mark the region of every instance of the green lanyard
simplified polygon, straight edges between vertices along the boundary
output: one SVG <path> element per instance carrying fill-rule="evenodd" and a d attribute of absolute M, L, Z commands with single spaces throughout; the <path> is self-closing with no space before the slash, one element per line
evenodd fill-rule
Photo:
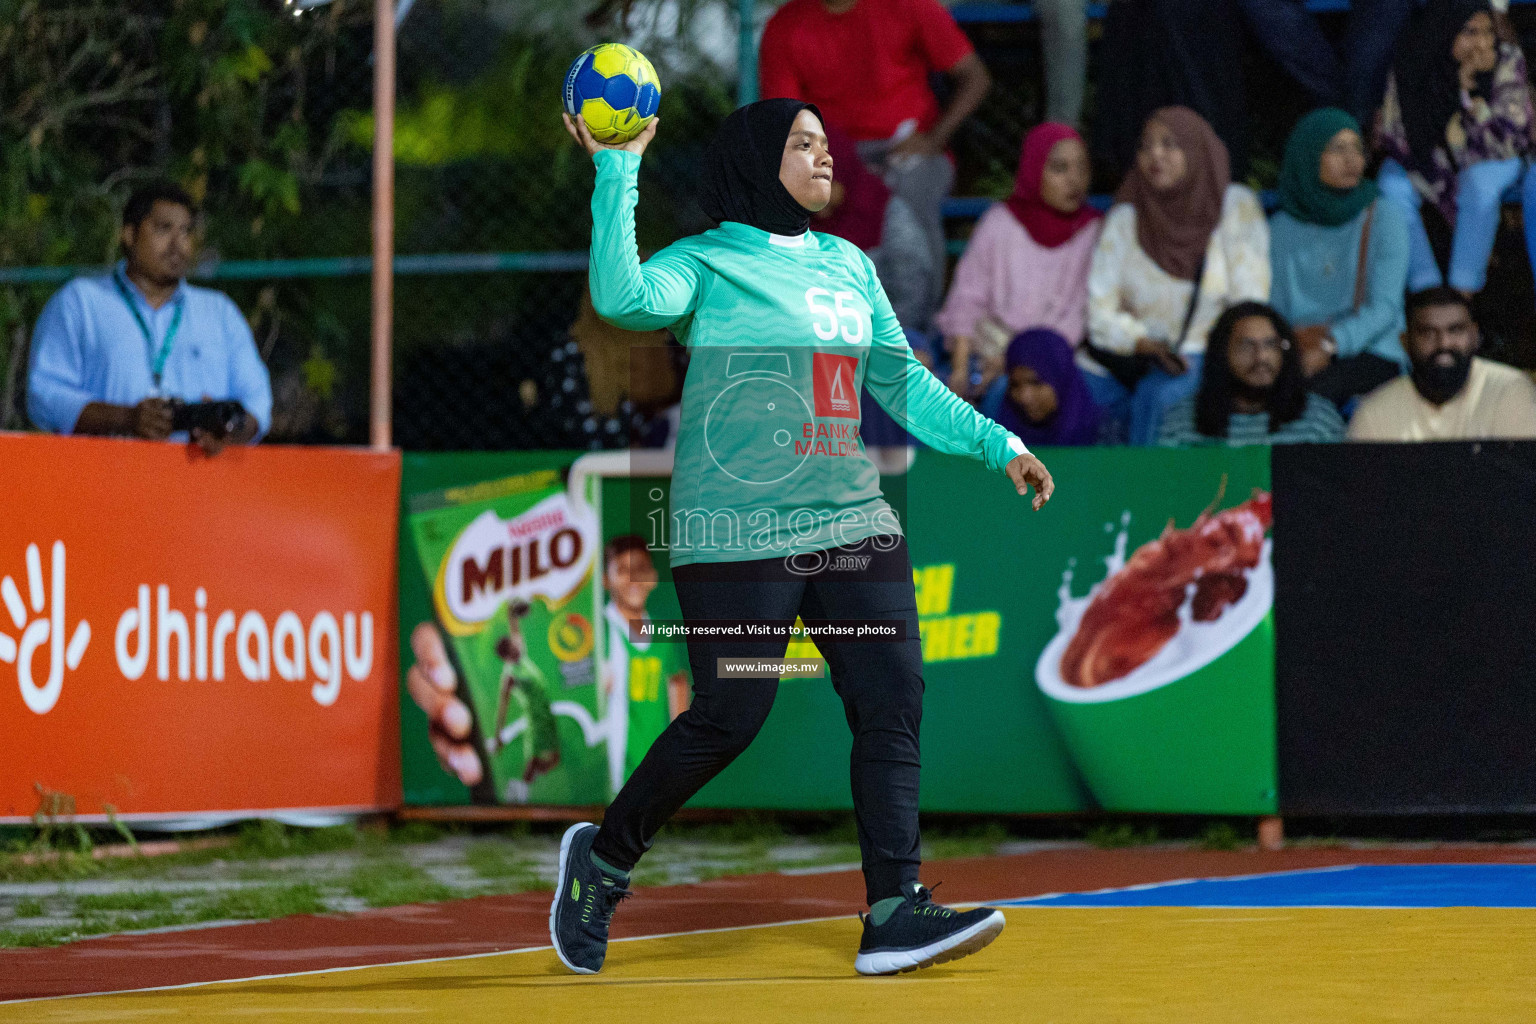
<path fill-rule="evenodd" d="M 154 342 L 151 330 L 140 312 L 120 274 L 114 273 L 112 277 L 119 293 L 127 305 L 145 340 L 146 352 L 150 362 L 154 388 L 157 395 L 160 390 L 164 367 L 171 351 L 179 329 L 184 309 L 184 302 L 178 302 L 170 324 L 158 351 L 155 351 Z"/>

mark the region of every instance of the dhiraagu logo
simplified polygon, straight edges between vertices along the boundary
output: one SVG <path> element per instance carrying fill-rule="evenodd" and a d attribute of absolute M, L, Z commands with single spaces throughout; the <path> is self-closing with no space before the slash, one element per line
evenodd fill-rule
<path fill-rule="evenodd" d="M 30 543 L 26 549 L 27 601 L 23 596 L 14 578 L 8 574 L 0 582 L 0 597 L 19 636 L 0 631 L 0 662 L 15 665 L 20 692 L 28 708 L 39 715 L 48 713 L 57 702 L 62 690 L 65 669 L 72 671 L 78 668 L 91 638 L 90 624 L 83 620 L 77 623 L 66 644 L 66 596 L 65 547 L 61 541 L 54 541 L 51 552 L 51 571 L 45 580 L 39 546 Z M 34 667 L 39 654 L 46 647 L 48 667 L 40 682 Z"/>

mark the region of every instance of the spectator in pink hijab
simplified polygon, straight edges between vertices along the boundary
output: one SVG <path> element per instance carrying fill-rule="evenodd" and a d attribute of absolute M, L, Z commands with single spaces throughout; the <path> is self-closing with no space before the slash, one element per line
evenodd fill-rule
<path fill-rule="evenodd" d="M 1047 327 L 1076 347 L 1084 336 L 1089 268 L 1101 225 L 1101 214 L 1087 203 L 1090 158 L 1082 137 L 1067 125 L 1047 122 L 1034 128 L 1024 139 L 1013 195 L 993 205 L 980 219 L 957 266 L 948 296 L 935 321 L 952 356 L 951 387 L 965 398 L 978 397 L 1003 372 L 1004 354 L 1009 340 L 1029 328 Z M 970 363 L 980 363 L 978 376 Z"/>

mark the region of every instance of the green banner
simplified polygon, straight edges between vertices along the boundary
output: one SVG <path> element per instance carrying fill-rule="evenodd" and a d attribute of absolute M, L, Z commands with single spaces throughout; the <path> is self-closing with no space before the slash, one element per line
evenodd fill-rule
<path fill-rule="evenodd" d="M 1043 454 L 1057 481 L 1056 497 L 1035 514 L 1007 483 L 971 460 L 920 450 L 908 474 L 885 479 L 887 495 L 902 517 L 912 556 L 925 662 L 922 807 L 935 811 L 1043 813 L 1093 809 L 1206 813 L 1272 813 L 1276 807 L 1272 593 L 1267 448 L 1176 451 L 1114 448 L 1048 450 Z M 654 641 L 646 651 L 619 643 L 625 621 L 680 618 L 666 556 L 667 478 L 604 476 L 592 491 L 604 544 L 623 553 L 591 607 L 600 665 L 591 708 L 618 750 L 604 753 L 609 788 L 632 769 L 646 745 L 686 703 L 684 645 Z M 826 678 L 782 681 L 774 709 L 754 744 L 692 800 L 694 806 L 808 809 L 847 809 L 850 737 L 841 703 Z M 493 478 L 515 468 L 570 463 L 565 452 L 532 456 L 414 456 L 405 460 L 405 494 Z M 418 712 L 404 714 L 407 803 L 454 803 L 469 793 L 438 767 Z M 416 550 L 402 553 L 402 632 L 433 612 Z M 528 800 L 602 803 L 608 796 L 597 783 L 558 799 L 534 784 Z M 627 699 L 628 726 L 597 693 L 612 694 L 616 679 Z M 810 644 L 795 644 L 790 656 L 815 655 Z"/>
<path fill-rule="evenodd" d="M 527 699 L 516 685 L 508 695 L 507 724 L 525 723 L 519 734 L 503 747 L 493 739 L 505 662 L 496 652 L 497 643 L 511 633 L 505 597 L 480 624 L 481 630 L 456 637 L 443 626 L 433 593 L 445 557 L 465 516 L 472 522 L 477 504 L 472 484 L 522 477 L 547 495 L 556 489 L 563 492 L 564 472 L 580 452 L 405 454 L 402 473 L 402 516 L 400 537 L 400 661 L 403 800 L 410 805 L 462 805 L 506 801 L 509 782 L 521 783 L 530 761 L 524 736 L 527 735 Z M 456 696 L 475 716 L 468 745 L 482 773 L 482 782 L 472 789 L 441 766 L 433 748 L 427 715 L 412 696 L 405 679 L 417 659 L 411 645 L 412 632 L 424 624 L 438 630 L 452 659 Z M 600 803 L 606 798 L 605 750 L 588 747 L 581 723 L 567 715 L 555 719 L 561 764 L 536 776 L 526 789 L 512 785 L 510 796 L 551 803 Z M 530 609 L 519 624 L 529 659 L 561 700 L 566 677 L 547 640 L 553 616 L 549 600 L 530 600 Z M 590 617 L 592 593 L 589 579 L 567 607 Z M 570 698 L 595 708 L 595 688 L 589 676 Z M 525 506 L 534 489 L 500 498 L 504 508 Z M 425 546 L 417 544 L 421 531 L 431 526 L 434 535 Z"/>
<path fill-rule="evenodd" d="M 1235 449 L 1072 448 L 1042 452 L 1058 486 L 1050 504 L 1037 514 L 1009 486 L 965 460 L 921 452 L 907 479 L 909 545 L 915 564 L 953 564 L 966 595 L 962 608 L 998 609 L 998 655 L 961 664 L 938 663 L 930 670 L 924 721 L 925 805 L 936 809 L 1055 810 L 1038 795 L 1044 779 L 1061 780 L 1071 765 L 1095 805 L 1120 812 L 1272 813 L 1276 807 L 1273 580 L 1269 550 L 1269 450 L 1254 447 Z"/>
<path fill-rule="evenodd" d="M 568 471 L 577 453 L 551 452 L 510 455 L 407 456 L 402 486 L 405 511 L 401 536 L 402 732 L 405 801 L 415 805 L 514 804 L 593 805 L 609 801 L 666 725 L 689 704 L 691 688 L 684 645 L 645 641 L 638 628 L 646 619 L 669 615 L 657 594 L 659 569 L 641 538 L 616 536 L 603 545 L 592 508 L 567 489 Z M 425 627 L 440 637 L 455 684 L 451 696 L 468 710 L 472 728 L 455 746 L 476 764 L 480 781 L 468 786 L 440 763 L 426 711 L 412 695 L 407 677 L 417 659 L 410 637 Z"/>

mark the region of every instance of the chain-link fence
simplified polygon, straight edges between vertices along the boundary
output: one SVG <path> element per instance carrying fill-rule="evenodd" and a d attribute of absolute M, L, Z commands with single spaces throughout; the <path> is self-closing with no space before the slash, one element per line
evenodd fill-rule
<path fill-rule="evenodd" d="M 119 212 L 132 186 L 162 174 L 185 183 L 205 210 L 199 279 L 230 293 L 249 318 L 274 382 L 274 440 L 364 442 L 367 423 L 373 3 L 369 0 L 336 0 L 299 12 L 283 0 L 0 0 L 0 367 L 0 423 L 22 426 L 26 340 L 40 307 L 72 269 L 114 260 Z M 646 50 L 663 77 L 662 130 L 642 167 L 637 232 L 642 250 L 653 250 L 707 225 L 692 198 L 703 145 L 735 99 L 737 0 L 418 0 L 400 5 L 396 139 L 396 440 L 406 448 L 599 447 L 622 445 L 643 434 L 681 381 L 676 366 L 639 384 L 633 364 L 603 356 L 600 346 L 623 346 L 583 308 L 592 167 L 570 143 L 556 115 L 560 84 L 571 57 L 601 39 L 624 39 Z M 1004 10 L 961 20 L 995 79 L 992 93 L 954 139 L 957 196 L 999 198 L 1010 190 L 1023 134 L 1043 116 L 1039 23 Z M 1249 80 L 1264 85 L 1253 103 L 1252 184 L 1272 185 L 1285 132 L 1306 98 L 1253 47 Z M 962 244 L 971 220 L 951 219 L 952 249 Z M 1536 27 L 1536 8 L 1515 8 L 1521 29 Z M 1094 100 L 1091 74 L 1084 120 L 1092 131 Z M 759 28 L 778 4 L 760 0 Z"/>
<path fill-rule="evenodd" d="M 202 250 L 194 279 L 229 292 L 250 320 L 275 388 L 273 440 L 362 442 L 367 439 L 372 2 L 341 0 L 303 10 L 278 0 L 0 0 L 0 142 L 6 153 L 0 184 L 0 358 L 7 371 L 0 406 L 5 426 L 23 426 L 27 337 L 44 302 L 69 275 L 114 260 L 120 210 L 133 186 L 163 174 L 186 184 L 204 210 Z M 586 25 L 588 11 L 504 0 L 425 0 L 402 6 L 398 53 L 395 344 L 398 442 L 409 448 L 594 447 L 625 444 L 655 408 L 637 409 L 619 387 L 591 388 L 572 329 L 582 308 L 592 170 L 566 137 L 556 114 L 563 72 L 576 52 L 618 30 L 619 7 Z M 655 249 L 702 225 L 689 197 L 699 150 L 732 101 L 733 84 L 720 68 L 673 45 L 663 110 L 667 129 L 644 170 L 638 232 L 642 248 Z"/>

